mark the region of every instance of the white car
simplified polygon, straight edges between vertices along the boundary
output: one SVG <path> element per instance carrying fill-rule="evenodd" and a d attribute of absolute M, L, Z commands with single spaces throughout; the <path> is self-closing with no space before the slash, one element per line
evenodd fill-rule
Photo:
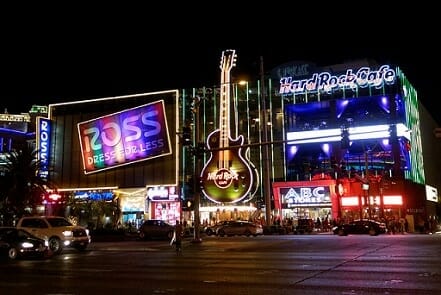
<path fill-rule="evenodd" d="M 36 236 L 44 239 L 48 239 L 50 249 L 55 254 L 61 253 L 64 247 L 72 247 L 80 251 L 85 250 L 92 240 L 89 234 L 89 230 L 84 227 L 73 225 L 70 221 L 63 217 L 59 216 L 27 216 L 20 219 L 17 224 L 17 228 L 21 228 L 26 230 Z"/>

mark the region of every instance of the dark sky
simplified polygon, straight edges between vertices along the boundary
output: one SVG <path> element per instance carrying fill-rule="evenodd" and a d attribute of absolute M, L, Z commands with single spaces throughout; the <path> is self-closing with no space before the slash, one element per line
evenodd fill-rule
<path fill-rule="evenodd" d="M 210 86 L 219 83 L 220 77 L 219 63 L 222 50 L 232 48 L 237 50 L 238 58 L 237 65 L 232 71 L 233 75 L 259 76 L 259 58 L 263 55 L 265 71 L 288 61 L 304 60 L 322 64 L 332 64 L 359 58 L 373 58 L 382 63 L 398 64 L 417 90 L 419 98 L 441 125 L 441 116 L 437 108 L 441 95 L 437 88 L 441 83 L 439 65 L 439 32 L 434 29 L 437 19 L 420 21 L 403 25 L 386 14 L 380 14 L 374 18 L 361 16 L 352 20 L 333 18 L 315 24 L 305 20 L 293 19 L 287 22 L 285 17 L 267 19 L 260 15 L 253 19 L 241 20 L 237 23 L 227 17 L 228 24 L 221 23 L 219 15 L 206 13 L 198 16 L 157 18 L 150 10 L 147 14 L 110 14 L 98 18 L 92 13 L 81 16 L 72 12 L 48 18 L 26 15 L 20 17 L 27 21 L 21 25 L 16 18 L 11 22 L 2 21 L 1 34 L 0 68 L 1 78 L 0 106 L 10 113 L 27 112 L 32 105 L 139 93 L 188 87 Z"/>

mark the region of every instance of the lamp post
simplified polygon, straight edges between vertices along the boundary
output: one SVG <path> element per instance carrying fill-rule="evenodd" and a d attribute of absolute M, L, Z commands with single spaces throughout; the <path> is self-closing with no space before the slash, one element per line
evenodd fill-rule
<path fill-rule="evenodd" d="M 194 236 L 193 243 L 199 243 L 203 241 L 200 237 L 200 196 L 199 175 L 201 171 L 201 163 L 200 146 L 200 129 L 199 108 L 201 100 L 197 95 L 194 99 L 193 115 L 195 119 L 195 146 L 193 149 L 193 156 L 195 159 L 195 168 L 193 180 L 194 202 Z"/>
<path fill-rule="evenodd" d="M 271 225 L 271 210 L 272 212 L 271 203 L 271 197 L 270 178 L 269 161 L 269 157 L 267 129 L 266 108 L 266 93 L 264 80 L 264 73 L 263 58 L 261 55 L 260 59 L 260 63 L 261 89 L 260 89 L 262 105 L 262 109 L 263 117 L 262 115 L 263 133 L 263 139 L 264 143 L 263 150 L 263 168 L 264 191 L 266 219 L 266 225 Z"/>
<path fill-rule="evenodd" d="M 364 158 L 365 156 L 365 183 L 363 184 L 363 188 L 365 196 L 366 204 L 368 211 L 368 216 L 370 220 L 371 218 L 371 205 L 369 193 L 370 185 L 369 167 L 368 158 L 368 151 L 365 151 Z"/>

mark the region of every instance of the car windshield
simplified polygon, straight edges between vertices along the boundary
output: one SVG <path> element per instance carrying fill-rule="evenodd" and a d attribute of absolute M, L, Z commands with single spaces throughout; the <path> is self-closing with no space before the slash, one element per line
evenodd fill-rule
<path fill-rule="evenodd" d="M 72 226 L 72 224 L 67 220 L 63 218 L 47 218 L 48 221 L 52 227 L 57 227 Z"/>
<path fill-rule="evenodd" d="M 34 237 L 29 233 L 27 232 L 22 230 L 18 230 L 13 228 L 9 228 L 7 229 L 1 229 L 0 232 L 0 238 L 3 237 L 15 238 L 22 237 L 26 238 L 30 237 Z"/>

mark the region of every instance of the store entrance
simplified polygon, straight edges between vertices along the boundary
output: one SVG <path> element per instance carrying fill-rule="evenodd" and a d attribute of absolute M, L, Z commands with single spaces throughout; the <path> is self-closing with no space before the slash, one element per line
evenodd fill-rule
<path fill-rule="evenodd" d="M 314 224 L 314 231 L 330 231 L 332 224 L 332 218 L 331 211 L 332 213 L 331 207 L 297 207 L 289 209 L 284 209 L 284 218 L 292 220 L 294 225 L 296 225 L 299 219 L 311 219 Z"/>
<path fill-rule="evenodd" d="M 122 219 L 122 224 L 129 232 L 134 231 L 135 231 L 139 228 L 142 223 L 144 219 L 144 212 L 142 211 L 132 211 L 128 212 L 123 212 Z"/>

